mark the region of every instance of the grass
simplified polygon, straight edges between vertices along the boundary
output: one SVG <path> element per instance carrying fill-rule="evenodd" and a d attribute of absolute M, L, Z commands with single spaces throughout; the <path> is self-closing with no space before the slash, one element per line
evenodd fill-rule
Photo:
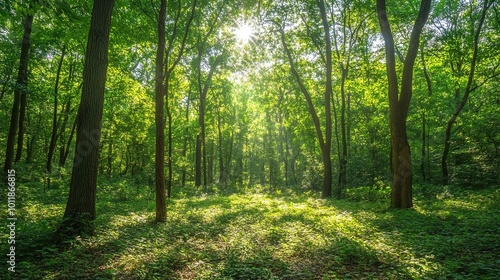
<path fill-rule="evenodd" d="M 5 265 L 0 273 L 1 279 L 498 279 L 500 263 L 497 255 L 500 250 L 499 227 L 499 190 L 494 188 L 476 191 L 428 186 L 417 187 L 414 210 L 388 210 L 387 191 L 364 188 L 350 189 L 344 200 L 326 200 L 318 198 L 318 194 L 311 192 L 276 191 L 271 194 L 250 190 L 235 194 L 186 195 L 181 193 L 168 202 L 168 223 L 154 224 L 154 198 L 151 189 L 126 180 L 100 181 L 98 197 L 98 218 L 95 222 L 97 235 L 72 241 L 63 248 L 51 244 L 50 235 L 61 219 L 67 196 L 64 183 L 54 185 L 49 189 L 31 179 L 18 185 L 16 248 L 17 259 L 16 274 L 8 273 Z M 1 239 L 6 240 L 7 232 L 3 229 Z"/>

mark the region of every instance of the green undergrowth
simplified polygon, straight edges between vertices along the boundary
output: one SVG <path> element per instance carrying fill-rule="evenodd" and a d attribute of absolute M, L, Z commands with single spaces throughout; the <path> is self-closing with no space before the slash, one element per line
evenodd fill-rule
<path fill-rule="evenodd" d="M 415 209 L 405 210 L 388 209 L 388 189 L 359 188 L 348 190 L 344 200 L 320 199 L 318 193 L 282 191 L 252 193 L 251 189 L 235 194 L 202 194 L 194 196 L 181 192 L 168 201 L 168 221 L 164 224 L 154 224 L 154 197 L 151 187 L 127 180 L 101 180 L 98 195 L 98 217 L 95 222 L 96 234 L 91 237 L 78 237 L 62 246 L 53 245 L 51 235 L 61 219 L 67 194 L 63 186 L 44 187 L 41 181 L 21 182 L 18 188 L 18 226 L 16 230 L 16 274 L 8 273 L 6 266 L 0 273 L 1 279 L 498 279 L 500 263 L 497 256 L 500 251 L 499 226 L 499 190 L 493 188 L 474 191 L 430 186 L 416 187 Z M 2 241 L 7 239 L 7 231 L 2 229 Z"/>

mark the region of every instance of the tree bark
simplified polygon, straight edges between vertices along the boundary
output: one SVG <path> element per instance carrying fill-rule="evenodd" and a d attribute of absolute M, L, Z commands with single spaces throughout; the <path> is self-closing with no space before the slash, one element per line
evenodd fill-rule
<path fill-rule="evenodd" d="M 403 70 L 401 82 L 401 92 L 398 87 L 398 78 L 396 72 L 395 44 L 389 22 L 387 16 L 385 0 L 377 0 L 377 5 L 378 19 L 385 44 L 386 65 L 389 89 L 388 91 L 389 99 L 389 121 L 390 125 L 392 185 L 391 190 L 391 206 L 397 208 L 410 208 L 413 206 L 412 197 L 412 170 L 410 152 L 410 147 L 407 139 L 406 124 L 406 120 L 412 93 L 413 68 L 419 45 L 420 35 L 430 12 L 431 0 L 422 0 L 417 18 L 413 27 L 406 56 L 403 63 Z"/>
<path fill-rule="evenodd" d="M 14 157 L 15 139 L 18 130 L 20 110 L 21 96 L 24 96 L 24 102 L 26 102 L 27 87 L 28 79 L 28 65 L 30 42 L 30 37 L 32 29 L 33 15 L 28 14 L 24 23 L 24 33 L 21 48 L 21 52 L 16 85 L 14 89 L 14 98 L 13 107 L 12 107 L 10 124 L 6 148 L 6 154 L 4 166 L 4 171 L 11 169 Z"/>
<path fill-rule="evenodd" d="M 108 65 L 108 46 L 114 0 L 94 0 L 90 27 L 86 50 L 83 74 L 83 83 L 81 99 L 77 117 L 76 140 L 76 147 L 68 200 L 65 211 L 63 221 L 57 232 L 72 236 L 84 233 L 93 233 L 93 227 L 85 221 L 94 220 L 96 216 L 96 186 L 98 167 L 100 136 L 101 132 L 105 85 Z"/>
<path fill-rule="evenodd" d="M 165 160 L 165 151 L 164 147 L 165 137 L 165 124 L 164 103 L 165 89 L 163 81 L 164 73 L 163 69 L 164 61 L 164 55 L 166 42 L 165 35 L 166 2 L 167 0 L 161 0 L 158 22 L 158 44 L 156 57 L 155 86 L 155 112 L 156 134 L 155 170 L 156 188 L 156 222 L 166 222 L 166 193 L 164 168 Z"/>

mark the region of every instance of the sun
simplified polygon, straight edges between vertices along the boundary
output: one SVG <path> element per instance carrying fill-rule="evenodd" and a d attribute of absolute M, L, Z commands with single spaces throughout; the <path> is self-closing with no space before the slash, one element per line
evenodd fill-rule
<path fill-rule="evenodd" d="M 235 39 L 242 45 L 246 45 L 252 39 L 254 35 L 254 31 L 253 27 L 249 24 L 245 22 L 239 22 L 241 23 L 237 23 L 237 27 L 233 31 Z"/>

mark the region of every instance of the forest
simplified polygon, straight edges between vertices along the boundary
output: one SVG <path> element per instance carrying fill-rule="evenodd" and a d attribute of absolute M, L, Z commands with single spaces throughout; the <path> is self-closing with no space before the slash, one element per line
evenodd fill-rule
<path fill-rule="evenodd" d="M 0 2 L 0 158 L 2 171 L 0 251 L 3 255 L 0 279 L 496 279 L 500 278 L 500 40 L 500 8 L 497 0 L 277 0 L 4 0 Z"/>

